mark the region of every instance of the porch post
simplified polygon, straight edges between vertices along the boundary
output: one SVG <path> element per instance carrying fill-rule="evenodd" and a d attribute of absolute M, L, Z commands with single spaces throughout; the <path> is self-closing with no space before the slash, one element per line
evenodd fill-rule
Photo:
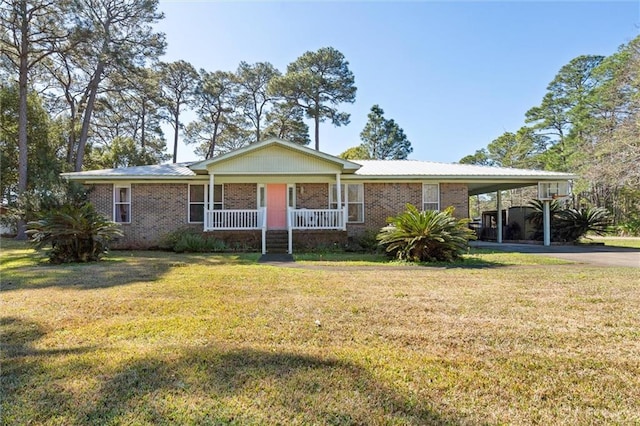
<path fill-rule="evenodd" d="M 210 170 L 209 175 L 209 198 L 207 206 L 205 210 L 205 229 L 212 229 L 213 224 L 212 221 L 213 213 L 208 213 L 213 211 L 214 207 L 214 175 Z"/>
<path fill-rule="evenodd" d="M 546 199 L 547 200 L 543 200 L 543 224 L 544 242 L 544 246 L 550 246 L 551 239 L 550 236 L 550 200 Z"/>
<path fill-rule="evenodd" d="M 214 174 L 210 172 L 209 175 L 209 195 L 208 210 L 212 211 L 214 208 Z"/>
<path fill-rule="evenodd" d="M 337 203 L 337 207 L 339 211 L 343 213 L 342 211 L 343 207 L 342 203 L 341 182 L 341 173 L 337 172 L 339 173 L 336 173 L 336 187 Z M 342 226 L 343 230 L 346 229 L 346 222 L 344 219 L 344 214 L 341 214 L 343 223 Z"/>
<path fill-rule="evenodd" d="M 497 240 L 498 244 L 503 242 L 502 228 L 503 230 L 502 215 L 502 209 L 501 194 L 501 190 L 497 191 L 497 223 L 496 221 L 497 227 Z"/>

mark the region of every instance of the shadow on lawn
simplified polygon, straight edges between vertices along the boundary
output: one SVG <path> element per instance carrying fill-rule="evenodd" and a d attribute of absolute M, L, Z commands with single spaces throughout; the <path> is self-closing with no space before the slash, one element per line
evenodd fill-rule
<path fill-rule="evenodd" d="M 292 422 L 303 424 L 456 424 L 457 422 L 436 413 L 427 401 L 416 400 L 402 394 L 377 380 L 362 367 L 338 360 L 291 353 L 282 353 L 248 349 L 227 351 L 208 347 L 188 351 L 167 362 L 165 358 L 148 358 L 128 364 L 104 383 L 91 408 L 79 414 L 77 422 L 83 424 L 118 423 L 126 418 L 134 418 L 144 423 L 161 424 L 173 423 L 204 424 L 284 424 Z"/>
<path fill-rule="evenodd" d="M 24 289 L 37 289 L 53 287 L 85 289 L 94 289 L 120 286 L 138 282 L 152 282 L 158 280 L 172 268 L 185 267 L 193 265 L 204 265 L 215 266 L 253 264 L 258 255 L 181 254 L 151 251 L 113 251 L 105 258 L 98 262 L 54 265 L 47 263 L 43 263 L 33 266 L 27 266 L 7 267 L 3 268 L 3 278 L 0 290 L 5 291 Z"/>
<path fill-rule="evenodd" d="M 428 400 L 413 398 L 381 382 L 360 366 L 333 358 L 249 349 L 230 349 L 214 346 L 182 350 L 164 350 L 162 354 L 123 363 L 114 371 L 107 371 L 95 361 L 81 355 L 97 349 L 80 347 L 58 350 L 40 350 L 32 346 L 48 333 L 39 323 L 11 317 L 0 319 L 2 338 L 0 390 L 3 396 L 0 407 L 5 424 L 45 423 L 56 419 L 56 423 L 91 425 L 134 423 L 157 424 L 404 424 L 412 425 L 460 423 L 436 412 Z M 98 377 L 101 381 L 97 387 L 78 391 L 77 384 Z"/>
<path fill-rule="evenodd" d="M 34 347 L 35 343 L 47 334 L 45 328 L 37 322 L 14 317 L 1 317 L 0 322 L 0 383 L 0 413 L 2 413 L 2 424 L 20 424 L 44 422 L 56 416 L 56 413 L 62 410 L 73 410 L 77 403 L 68 392 L 50 383 L 54 378 L 51 360 L 61 356 L 78 355 L 93 351 L 95 347 L 83 347 L 52 349 L 39 349 Z M 37 384 L 47 384 L 43 389 Z"/>

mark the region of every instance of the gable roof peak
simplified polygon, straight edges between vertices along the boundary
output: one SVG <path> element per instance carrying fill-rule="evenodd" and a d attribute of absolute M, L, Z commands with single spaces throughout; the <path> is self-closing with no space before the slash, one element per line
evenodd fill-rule
<path fill-rule="evenodd" d="M 323 152 L 276 137 L 271 137 L 261 141 L 250 144 L 246 146 L 220 155 L 209 159 L 194 163 L 189 166 L 192 170 L 206 171 L 209 165 L 244 155 L 251 152 L 266 148 L 270 146 L 279 146 L 297 152 L 324 160 L 333 163 L 341 165 L 344 171 L 354 171 L 360 168 L 362 165 Z"/>

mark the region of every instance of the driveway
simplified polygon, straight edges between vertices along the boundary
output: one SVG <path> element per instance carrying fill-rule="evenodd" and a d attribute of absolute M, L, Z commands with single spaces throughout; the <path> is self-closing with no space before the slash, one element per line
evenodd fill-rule
<path fill-rule="evenodd" d="M 546 256 L 599 266 L 623 266 L 640 268 L 640 249 L 615 247 L 598 245 L 553 245 L 546 247 L 540 244 L 525 244 L 507 243 L 499 244 L 494 242 L 480 241 L 473 241 L 469 243 L 472 247 L 506 251 L 510 252 L 525 253 Z"/>

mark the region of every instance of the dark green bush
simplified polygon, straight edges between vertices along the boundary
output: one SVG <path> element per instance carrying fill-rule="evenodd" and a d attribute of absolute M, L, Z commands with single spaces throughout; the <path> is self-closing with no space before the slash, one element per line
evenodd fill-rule
<path fill-rule="evenodd" d="M 593 233 L 597 235 L 605 235 L 608 231 L 611 224 L 609 213 L 606 209 L 598 207 L 578 210 L 576 209 L 567 209 L 562 211 L 558 214 L 556 227 L 558 236 L 560 241 L 571 242 L 575 242 L 588 233 Z"/>
<path fill-rule="evenodd" d="M 378 243 L 377 236 L 378 232 L 371 230 L 366 230 L 363 234 L 355 238 L 354 243 L 359 247 L 360 251 L 367 253 L 377 253 L 381 248 Z"/>
<path fill-rule="evenodd" d="M 200 234 L 201 232 L 189 227 L 183 227 L 170 232 L 164 235 L 161 239 L 157 247 L 162 250 L 173 251 L 176 244 L 181 237 L 186 234 Z"/>
<path fill-rule="evenodd" d="M 442 212 L 432 211 L 420 211 L 413 205 L 407 204 L 406 211 L 394 217 L 388 219 L 389 225 L 385 227 L 377 234 L 378 243 L 383 246 L 388 254 L 401 260 L 422 262 L 427 261 L 453 261 L 457 259 L 468 250 L 468 241 L 476 238 L 474 232 L 468 227 L 469 219 L 457 220 L 453 215 L 453 208 L 448 208 Z"/>
<path fill-rule="evenodd" d="M 107 219 L 95 211 L 94 207 L 90 202 L 81 206 L 66 204 L 45 213 L 40 220 L 29 222 L 27 233 L 32 236 L 32 241 L 38 250 L 51 245 L 52 249 L 48 252 L 50 262 L 58 264 L 63 263 L 97 261 L 108 249 L 109 242 L 122 235 L 120 225 Z"/>
<path fill-rule="evenodd" d="M 222 252 L 228 250 L 224 242 L 220 240 L 212 238 L 208 238 L 198 233 L 184 233 L 178 237 L 173 247 L 173 251 L 178 253 L 189 252 L 195 253 L 216 252 Z"/>
<path fill-rule="evenodd" d="M 581 209 L 563 209 L 560 203 L 553 199 L 550 204 L 550 220 L 551 240 L 558 242 L 575 242 L 588 233 L 594 233 L 598 235 L 605 235 L 609 230 L 611 223 L 609 212 L 605 209 L 600 207 Z M 533 235 L 534 239 L 543 240 L 543 202 L 539 200 L 534 200 L 529 205 L 535 209 L 527 217 L 532 223 L 536 229 Z"/>

